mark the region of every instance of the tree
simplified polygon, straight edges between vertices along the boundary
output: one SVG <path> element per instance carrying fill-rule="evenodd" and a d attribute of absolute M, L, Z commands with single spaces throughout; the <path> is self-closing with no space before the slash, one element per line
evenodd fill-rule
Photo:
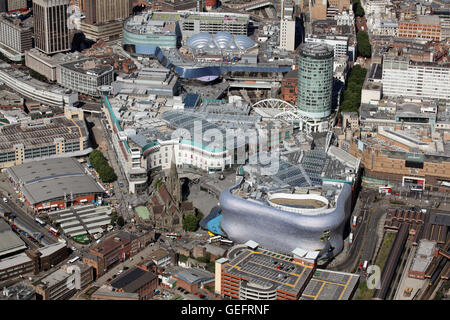
<path fill-rule="evenodd" d="M 357 16 L 361 17 L 365 15 L 365 12 L 360 2 L 360 0 L 354 0 L 353 3 L 353 9 L 355 16 Z"/>
<path fill-rule="evenodd" d="M 183 229 L 186 231 L 194 231 L 197 229 L 199 220 L 198 219 L 194 214 L 186 214 L 183 219 Z"/>
<path fill-rule="evenodd" d="M 125 224 L 124 218 L 121 216 L 120 215 L 117 219 L 117 224 L 119 227 L 123 227 Z"/>
<path fill-rule="evenodd" d="M 344 92 L 344 99 L 341 105 L 341 110 L 344 112 L 358 112 L 360 104 L 362 87 L 366 76 L 367 70 L 356 64 L 351 71 L 347 82 L 347 86 Z"/>
<path fill-rule="evenodd" d="M 358 54 L 363 57 L 370 58 L 372 54 L 371 47 L 369 39 L 367 32 L 363 31 L 359 31 L 357 34 L 357 40 Z"/>
<path fill-rule="evenodd" d="M 89 155 L 89 161 L 91 164 L 95 169 L 99 175 L 100 179 L 104 182 L 111 182 L 116 181 L 117 177 L 113 169 L 108 163 L 101 151 L 97 150 L 93 150 Z"/>

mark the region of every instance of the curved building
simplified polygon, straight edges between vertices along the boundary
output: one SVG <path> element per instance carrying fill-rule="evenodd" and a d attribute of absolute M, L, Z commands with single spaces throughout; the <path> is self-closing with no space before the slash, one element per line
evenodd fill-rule
<path fill-rule="evenodd" d="M 314 119 L 322 119 L 327 117 L 331 114 L 332 99 L 333 65 L 334 50 L 328 45 L 320 43 L 304 43 L 300 45 L 299 53 L 298 72 L 298 107 L 302 115 Z"/>
<path fill-rule="evenodd" d="M 265 198 L 251 198 L 241 187 L 241 181 L 239 183 L 223 192 L 220 197 L 220 204 L 222 211 L 221 227 L 230 239 L 238 243 L 244 243 L 250 240 L 255 241 L 267 249 L 289 253 L 298 247 L 308 251 L 320 251 L 321 255 L 327 255 L 336 256 L 343 248 L 343 236 L 345 224 L 348 220 L 351 213 L 351 207 L 352 189 L 351 184 L 345 183 L 339 184 L 335 190 L 324 192 L 321 187 L 313 189 L 301 194 L 283 191 L 269 192 Z"/>
<path fill-rule="evenodd" d="M 153 20 L 151 13 L 146 12 L 142 14 L 134 16 L 126 20 L 123 27 L 123 40 L 122 42 L 124 46 L 130 45 L 135 46 L 143 46 L 144 48 L 150 46 L 158 46 L 162 48 L 176 48 L 180 35 L 179 28 L 176 21 L 161 21 Z"/>
<path fill-rule="evenodd" d="M 219 32 L 215 34 L 205 33 L 207 32 L 201 32 L 189 38 L 186 42 L 186 46 L 190 49 L 198 52 L 211 53 L 224 53 L 228 52 L 233 53 L 243 53 L 257 46 L 255 42 L 247 36 L 243 35 L 233 35 L 228 32 Z"/>

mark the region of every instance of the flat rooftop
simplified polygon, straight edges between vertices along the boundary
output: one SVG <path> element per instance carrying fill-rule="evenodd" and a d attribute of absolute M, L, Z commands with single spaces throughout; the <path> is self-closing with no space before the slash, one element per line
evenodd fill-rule
<path fill-rule="evenodd" d="M 16 183 L 21 183 L 21 190 L 27 199 L 31 204 L 35 204 L 70 195 L 103 193 L 104 191 L 100 184 L 95 181 L 92 177 L 88 176 L 80 163 L 76 160 L 72 158 L 52 158 L 50 159 L 31 162 L 8 168 L 8 173 Z"/>
<path fill-rule="evenodd" d="M 270 290 L 279 289 L 297 295 L 305 284 L 313 271 L 313 267 L 294 261 L 292 257 L 264 249 L 260 249 L 252 250 L 248 248 L 237 247 L 228 252 L 228 257 L 230 265 L 226 267 L 226 272 L 233 275 L 247 279 L 250 286 L 256 286 Z"/>
<path fill-rule="evenodd" d="M 302 294 L 299 300 L 349 300 L 351 297 L 359 281 L 360 275 L 341 272 L 317 269 L 312 278 L 309 282 Z"/>
<path fill-rule="evenodd" d="M 14 233 L 9 225 L 4 221 L 0 219 L 0 257 L 9 254 L 23 250 L 27 249 L 26 245 L 22 239 Z"/>
<path fill-rule="evenodd" d="M 63 138 L 66 142 L 78 139 L 88 136 L 88 131 L 85 122 L 81 120 L 70 120 L 63 116 L 46 119 L 42 119 L 7 125 L 0 128 L 0 150 L 12 149 L 17 144 L 23 144 L 25 148 L 36 147 L 42 145 L 54 144 L 56 138 Z"/>

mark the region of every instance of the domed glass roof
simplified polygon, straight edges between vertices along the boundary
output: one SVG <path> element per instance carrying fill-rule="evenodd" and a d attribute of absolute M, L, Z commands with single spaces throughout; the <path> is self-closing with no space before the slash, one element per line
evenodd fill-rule
<path fill-rule="evenodd" d="M 191 37 L 186 41 L 186 45 L 191 48 L 196 49 L 205 49 L 234 50 L 239 50 L 246 51 L 252 48 L 256 45 L 254 41 L 248 37 L 244 35 L 233 35 L 228 32 L 220 32 L 215 34 L 211 34 L 203 32 L 195 35 Z"/>

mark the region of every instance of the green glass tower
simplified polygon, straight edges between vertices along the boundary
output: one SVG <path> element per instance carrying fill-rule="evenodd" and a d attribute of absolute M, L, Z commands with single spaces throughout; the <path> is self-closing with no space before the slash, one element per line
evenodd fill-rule
<path fill-rule="evenodd" d="M 331 46 L 320 43 L 304 43 L 300 45 L 298 67 L 298 107 L 301 114 L 313 119 L 323 119 L 329 116 L 331 112 L 332 98 L 333 68 L 333 62 L 334 52 Z"/>

